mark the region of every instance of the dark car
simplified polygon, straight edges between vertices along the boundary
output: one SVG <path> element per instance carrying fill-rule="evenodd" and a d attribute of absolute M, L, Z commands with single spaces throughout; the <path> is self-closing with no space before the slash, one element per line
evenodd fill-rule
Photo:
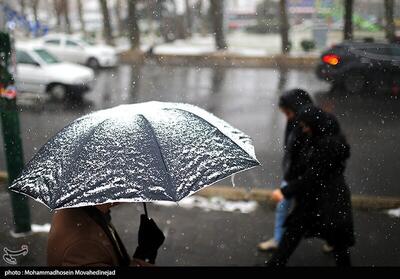
<path fill-rule="evenodd" d="M 321 79 L 332 83 L 335 87 L 339 86 L 344 88 L 347 92 L 354 93 L 359 93 L 365 90 L 372 90 L 375 92 L 384 89 L 398 87 L 400 84 L 400 44 L 356 42 L 345 42 L 332 47 L 321 54 L 321 60 L 317 67 L 316 72 L 317 76 Z"/>

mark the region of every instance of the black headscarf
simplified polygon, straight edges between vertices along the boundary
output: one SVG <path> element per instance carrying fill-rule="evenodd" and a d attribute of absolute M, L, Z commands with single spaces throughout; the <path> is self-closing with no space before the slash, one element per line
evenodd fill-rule
<path fill-rule="evenodd" d="M 280 97 L 279 102 L 279 107 L 286 108 L 287 108 L 293 111 L 296 115 L 305 107 L 312 106 L 313 104 L 312 100 L 310 96 L 305 90 L 299 89 L 294 89 L 287 91 Z"/>
<path fill-rule="evenodd" d="M 302 122 L 307 125 L 311 129 L 313 138 L 321 138 L 327 136 L 333 136 L 338 135 L 341 133 L 339 124 L 335 116 L 329 113 L 325 112 L 321 109 L 316 107 L 308 107 L 299 113 L 298 120 L 300 122 Z"/>
<path fill-rule="evenodd" d="M 293 89 L 287 91 L 283 93 L 279 100 L 279 107 L 288 109 L 292 110 L 295 114 L 295 118 L 288 121 L 286 127 L 284 137 L 284 143 L 285 149 L 288 144 L 288 138 L 290 134 L 296 127 L 298 125 L 297 116 L 301 111 L 308 107 L 314 105 L 310 96 L 305 90 L 299 89 Z M 293 138 L 293 142 L 297 141 Z"/>

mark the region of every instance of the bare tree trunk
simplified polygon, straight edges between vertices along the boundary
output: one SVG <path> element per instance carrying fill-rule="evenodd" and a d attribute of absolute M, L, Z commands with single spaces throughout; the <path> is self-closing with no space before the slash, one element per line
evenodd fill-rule
<path fill-rule="evenodd" d="M 200 33 L 204 36 L 206 35 L 209 28 L 208 22 L 209 24 L 209 18 L 206 16 L 204 16 L 203 9 L 203 0 L 198 0 L 198 1 L 196 4 L 195 9 L 198 20 L 199 18 L 200 23 L 199 26 L 200 24 L 199 30 L 200 28 Z"/>
<path fill-rule="evenodd" d="M 354 2 L 353 0 L 344 0 L 344 25 L 344 40 L 352 40 L 353 38 L 353 22 L 352 18 L 353 14 Z"/>
<path fill-rule="evenodd" d="M 54 8 L 56 19 L 56 30 L 59 31 L 61 30 L 61 24 L 62 6 L 62 0 L 54 0 L 53 2 Z"/>
<path fill-rule="evenodd" d="M 210 0 L 210 6 L 213 25 L 213 30 L 215 37 L 215 41 L 217 49 L 220 50 L 227 49 L 227 45 L 224 32 L 224 28 L 223 23 L 224 23 L 223 14 L 224 1 L 222 0 Z"/>
<path fill-rule="evenodd" d="M 86 25 L 84 20 L 83 11 L 83 5 L 82 0 L 77 0 L 77 1 L 78 15 L 81 27 L 81 31 L 86 37 Z"/>
<path fill-rule="evenodd" d="M 279 4 L 280 22 L 281 45 L 281 50 L 283 54 L 286 54 L 290 52 L 289 31 L 289 25 L 287 11 L 287 1 L 285 0 L 280 0 Z"/>
<path fill-rule="evenodd" d="M 19 3 L 20 8 L 20 12 L 24 17 L 26 13 L 26 9 L 25 0 L 20 0 Z"/>
<path fill-rule="evenodd" d="M 136 5 L 138 1 L 139 0 L 128 0 L 128 24 L 127 22 L 129 40 L 131 45 L 131 49 L 138 49 L 140 46 L 140 32 L 138 24 L 138 18 L 136 10 Z"/>
<path fill-rule="evenodd" d="M 394 43 L 396 38 L 395 32 L 394 13 L 394 0 L 385 0 L 384 3 L 385 7 L 386 35 L 387 40 L 391 43 Z"/>
<path fill-rule="evenodd" d="M 39 0 L 33 0 L 31 1 L 32 9 L 32 10 L 34 17 L 35 22 L 39 21 L 38 20 L 38 12 Z"/>
<path fill-rule="evenodd" d="M 69 4 L 68 0 L 62 0 L 62 12 L 64 17 L 65 31 L 69 34 L 71 34 L 72 33 L 70 21 L 69 12 Z"/>
<path fill-rule="evenodd" d="M 148 35 L 152 38 L 151 43 L 152 44 L 154 44 L 155 37 L 155 33 L 153 13 L 155 9 L 155 5 L 154 5 L 153 1 L 147 1 L 146 9 L 147 13 L 148 29 Z"/>
<path fill-rule="evenodd" d="M 117 31 L 119 36 L 121 36 L 123 32 L 123 21 L 121 12 L 122 6 L 122 1 L 120 0 L 116 0 L 115 7 L 114 6 L 115 11 L 115 15 L 117 20 L 116 19 L 117 25 Z"/>
<path fill-rule="evenodd" d="M 189 2 L 191 1 L 189 0 L 185 0 L 186 16 L 186 27 L 185 29 L 186 37 L 188 37 L 192 36 L 193 18 L 193 15 L 192 8 Z"/>
<path fill-rule="evenodd" d="M 99 0 L 103 17 L 103 35 L 107 43 L 113 45 L 114 43 L 112 32 L 111 24 L 108 6 L 107 4 L 107 0 Z"/>

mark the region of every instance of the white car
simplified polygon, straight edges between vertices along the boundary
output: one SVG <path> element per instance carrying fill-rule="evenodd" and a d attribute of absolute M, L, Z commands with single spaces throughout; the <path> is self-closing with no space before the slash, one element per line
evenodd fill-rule
<path fill-rule="evenodd" d="M 40 46 L 27 43 L 16 45 L 16 55 L 17 69 L 15 78 L 17 90 L 21 92 L 46 93 L 50 94 L 53 98 L 61 99 L 67 97 L 78 97 L 92 88 L 94 81 L 94 71 L 87 67 L 70 63 L 61 62 L 56 58 Z"/>
<path fill-rule="evenodd" d="M 59 60 L 86 65 L 92 68 L 107 67 L 112 67 L 116 66 L 118 62 L 118 58 L 116 50 L 112 46 L 97 44 L 91 44 L 81 39 L 69 35 L 61 34 L 52 34 L 54 35 L 49 35 L 39 40 L 44 48 L 59 59 Z"/>

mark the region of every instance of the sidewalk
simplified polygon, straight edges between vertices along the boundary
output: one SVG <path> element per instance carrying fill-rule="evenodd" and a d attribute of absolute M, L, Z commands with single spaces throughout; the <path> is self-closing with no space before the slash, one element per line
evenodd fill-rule
<path fill-rule="evenodd" d="M 139 51 L 135 51 L 129 50 L 129 43 L 126 38 L 119 38 L 115 41 L 117 50 L 120 54 L 120 61 L 127 64 L 138 63 L 143 63 L 147 59 L 152 58 L 152 60 L 164 65 L 193 65 L 207 67 L 215 66 L 236 67 L 275 67 L 310 68 L 314 67 L 319 57 L 319 50 L 315 50 L 311 52 L 305 52 L 301 49 L 300 44 L 301 39 L 307 38 L 310 34 L 302 30 L 299 32 L 293 32 L 294 46 L 289 56 L 282 56 L 280 46 L 280 34 L 251 34 L 238 31 L 227 34 L 228 49 L 223 51 L 216 51 L 215 46 L 214 39 L 210 34 L 203 36 L 199 34 L 195 34 L 191 37 L 184 40 L 177 40 L 170 43 L 166 43 L 147 37 L 142 37 L 142 44 Z M 151 56 L 147 53 L 151 47 L 153 47 Z"/>
<path fill-rule="evenodd" d="M 195 197 L 183 200 L 179 208 L 174 204 L 168 206 L 157 204 L 148 205 L 149 215 L 154 218 L 166 236 L 166 240 L 158 255 L 158 265 L 173 266 L 263 266 L 270 254 L 257 251 L 256 247 L 257 243 L 270 237 L 273 229 L 274 213 L 270 206 L 255 201 L 232 203 L 216 198 L 208 199 Z M 400 218 L 391 217 L 384 211 L 369 211 L 355 210 L 355 230 L 357 234 L 357 244 L 352 250 L 353 265 L 364 266 L 400 266 Z M 12 238 L 9 233 L 12 223 L 9 197 L 7 192 L 0 190 L 0 209 L 4 226 L 0 228 L 1 252 L 5 246 L 10 249 L 17 249 L 23 244 L 30 246 L 28 255 L 18 259 L 18 265 L 46 265 L 46 249 L 47 233 L 38 233 L 24 238 L 16 239 Z M 126 204 L 112 210 L 113 221 L 131 255 L 136 247 L 139 216 L 143 211 L 141 204 Z M 334 262 L 331 256 L 323 254 L 320 249 L 322 244 L 321 240 L 307 240 L 302 243 L 289 262 L 290 266 L 332 266 Z M 32 223 L 42 225 L 51 222 L 51 214 L 48 209 L 31 200 Z M 0 266 L 8 265 L 2 260 Z"/>
<path fill-rule="evenodd" d="M 326 46 L 321 49 L 317 49 L 307 52 L 302 49 L 301 44 L 302 40 L 310 40 L 313 38 L 311 25 L 307 27 L 301 26 L 291 26 L 289 38 L 292 43 L 292 48 L 289 55 L 281 55 L 281 39 L 280 34 L 276 33 L 260 34 L 254 34 L 241 31 L 235 31 L 227 33 L 226 38 L 228 49 L 223 51 L 216 51 L 214 39 L 211 34 L 204 35 L 196 34 L 186 39 L 181 39 L 168 43 L 163 42 L 160 38 L 155 39 L 150 36 L 144 36 L 143 35 L 140 50 L 130 51 L 130 45 L 126 37 L 116 38 L 116 45 L 117 51 L 120 55 L 120 62 L 128 64 L 143 63 L 149 58 L 158 63 L 164 65 L 193 65 L 201 67 L 212 67 L 216 66 L 231 67 L 263 67 L 267 68 L 286 67 L 301 69 L 305 68 L 310 69 L 314 68 L 318 62 L 322 50 L 330 47 L 342 41 L 343 37 L 342 31 L 336 30 L 331 30 L 327 36 Z M 360 31 L 356 31 L 355 37 L 361 39 L 365 37 L 373 37 L 378 40 L 384 40 L 384 36 L 383 32 L 372 33 Z M 148 51 L 152 46 L 152 56 L 147 55 Z"/>

